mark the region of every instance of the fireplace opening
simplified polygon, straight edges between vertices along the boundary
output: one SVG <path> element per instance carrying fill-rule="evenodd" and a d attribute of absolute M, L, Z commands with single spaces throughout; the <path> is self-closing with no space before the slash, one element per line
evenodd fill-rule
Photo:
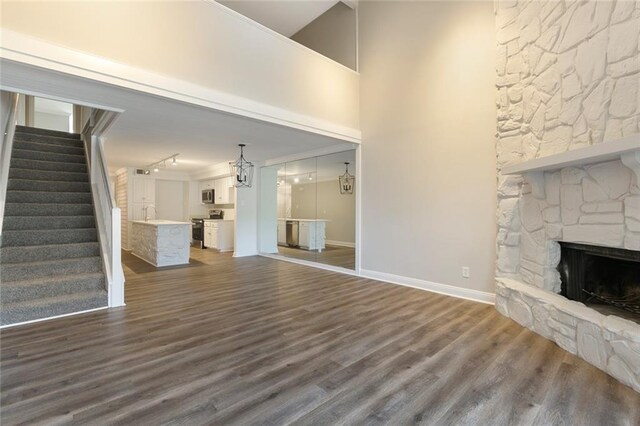
<path fill-rule="evenodd" d="M 617 315 L 640 323 L 640 252 L 622 249 L 618 249 L 565 242 L 560 242 L 561 248 L 561 259 L 558 268 L 562 281 L 562 289 L 561 294 L 569 299 L 581 302 L 607 315 Z"/>

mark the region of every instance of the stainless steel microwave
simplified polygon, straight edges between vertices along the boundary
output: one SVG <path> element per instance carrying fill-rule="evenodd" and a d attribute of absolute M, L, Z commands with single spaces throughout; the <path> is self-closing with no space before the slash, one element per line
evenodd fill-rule
<path fill-rule="evenodd" d="M 214 204 L 215 202 L 215 190 L 213 189 L 205 189 L 207 190 L 202 190 L 202 203 L 207 204 Z"/>

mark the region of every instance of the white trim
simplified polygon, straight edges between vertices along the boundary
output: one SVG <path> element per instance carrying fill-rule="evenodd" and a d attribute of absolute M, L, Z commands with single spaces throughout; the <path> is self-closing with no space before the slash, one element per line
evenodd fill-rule
<path fill-rule="evenodd" d="M 26 95 L 47 99 L 68 103 L 76 105 L 118 113 L 122 113 L 126 110 L 100 104 L 96 104 L 65 97 L 57 96 L 33 90 L 20 88 L 13 86 L 4 84 L 0 81 L 0 88 L 6 91 L 17 92 Z M 0 45 L 0 52 L 1 54 L 2 47 Z M 0 53 L 0 57 L 3 57 Z"/>
<path fill-rule="evenodd" d="M 328 155 L 357 149 L 361 145 L 358 143 L 354 143 L 352 144 L 345 144 L 335 145 L 328 147 L 289 155 L 265 160 L 263 164 L 259 167 L 267 167 L 284 163 L 289 162 L 312 158 L 315 157 Z"/>
<path fill-rule="evenodd" d="M 360 275 L 354 270 L 316 262 L 292 258 L 291 258 L 276 254 L 260 253 L 257 255 L 264 257 L 272 259 L 306 266 L 330 271 L 358 277 Z"/>
<path fill-rule="evenodd" d="M 97 311 L 109 309 L 109 305 L 104 307 L 94 308 L 92 309 L 81 311 L 49 317 L 32 320 L 11 324 L 0 326 L 0 329 L 4 329 L 9 328 L 25 325 L 62 318 L 82 314 L 89 313 Z"/>
<path fill-rule="evenodd" d="M 355 190 L 356 202 L 355 235 L 356 248 L 355 268 L 358 273 L 361 273 L 362 239 L 362 193 L 363 195 L 362 186 L 362 145 L 358 145 L 356 151 Z"/>
<path fill-rule="evenodd" d="M 328 245 L 338 246 L 342 247 L 355 248 L 356 246 L 356 244 L 352 242 L 347 242 L 331 240 L 325 240 L 325 244 Z"/>
<path fill-rule="evenodd" d="M 252 25 L 280 41 L 285 42 L 298 49 L 331 63 L 359 76 L 359 72 L 348 67 L 324 55 L 297 42 L 290 38 L 271 29 L 232 9 L 231 9 L 224 5 L 219 3 L 215 0 L 204 0 L 207 4 L 216 6 L 226 13 Z M 346 5 L 353 9 L 357 8 L 357 0 L 355 2 L 355 7 L 345 2 Z"/>
<path fill-rule="evenodd" d="M 0 58 L 93 80 L 188 103 L 310 132 L 351 142 L 359 143 L 361 139 L 361 131 L 260 102 L 226 93 L 220 91 L 124 64 L 94 55 L 53 44 L 49 42 L 6 29 L 0 29 L 0 37 L 2 41 L 0 48 Z"/>
<path fill-rule="evenodd" d="M 444 284 L 436 283 L 424 280 L 375 271 L 362 269 L 359 274 L 362 277 L 404 286 L 428 291 L 454 297 L 492 305 L 495 303 L 495 294 Z"/>
<path fill-rule="evenodd" d="M 282 256 L 277 254 L 260 253 L 259 256 L 301 265 L 359 277 L 422 290 L 453 297 L 472 301 L 491 305 L 495 305 L 495 294 L 443 284 L 391 274 L 368 270 L 361 269 L 359 273 L 357 271 L 325 264 Z"/>

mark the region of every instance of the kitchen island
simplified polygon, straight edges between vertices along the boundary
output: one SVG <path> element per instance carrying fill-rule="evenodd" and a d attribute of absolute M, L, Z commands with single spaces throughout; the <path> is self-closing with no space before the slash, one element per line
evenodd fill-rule
<path fill-rule="evenodd" d="M 132 222 L 132 254 L 153 265 L 158 267 L 180 265 L 189 263 L 192 222 L 184 222 L 165 220 L 150 220 L 148 221 L 136 220 Z"/>
<path fill-rule="evenodd" d="M 277 231 L 277 237 L 278 245 L 300 248 L 306 250 L 316 250 L 320 252 L 325 249 L 326 231 L 326 225 L 329 220 L 325 219 L 282 218 L 278 218 Z M 289 228 L 286 224 L 290 224 Z"/>

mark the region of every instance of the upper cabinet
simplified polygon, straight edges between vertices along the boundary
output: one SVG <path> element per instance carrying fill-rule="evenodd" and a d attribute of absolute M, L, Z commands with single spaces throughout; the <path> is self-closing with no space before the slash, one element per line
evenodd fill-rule
<path fill-rule="evenodd" d="M 134 177 L 133 182 L 133 191 L 132 202 L 137 203 L 148 203 L 153 204 L 155 201 L 155 181 L 154 179 L 139 177 Z"/>
<path fill-rule="evenodd" d="M 235 190 L 233 186 L 233 177 L 226 177 L 200 182 L 200 190 L 214 189 L 215 193 L 215 204 L 231 204 L 235 202 Z"/>

